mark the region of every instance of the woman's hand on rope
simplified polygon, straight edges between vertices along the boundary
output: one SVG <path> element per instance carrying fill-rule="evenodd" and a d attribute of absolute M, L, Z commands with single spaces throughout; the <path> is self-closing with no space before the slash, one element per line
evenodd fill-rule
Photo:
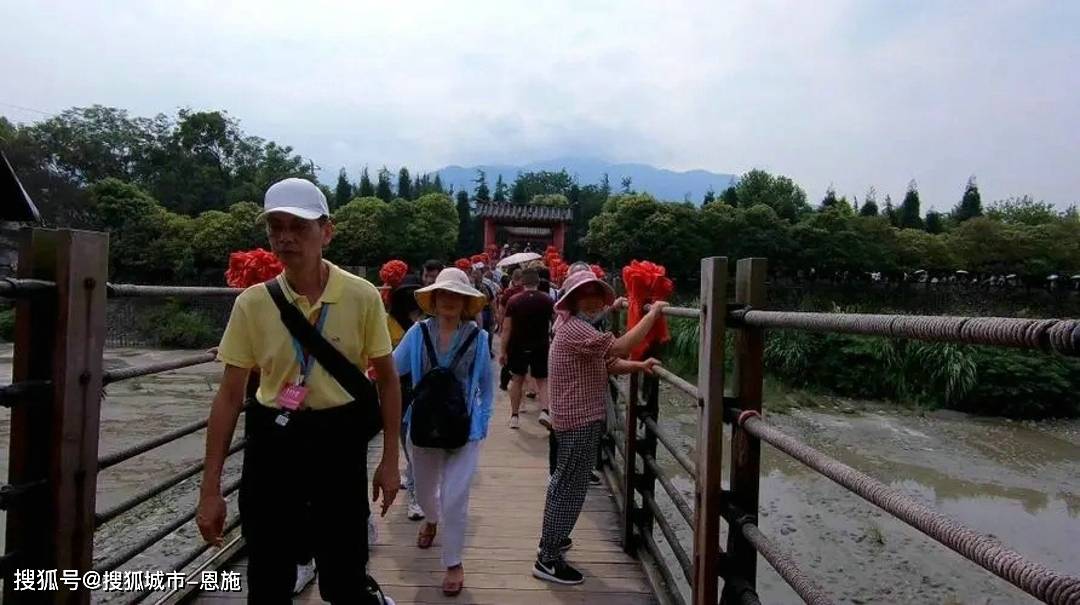
<path fill-rule="evenodd" d="M 201 496 L 198 506 L 196 520 L 200 532 L 203 538 L 207 543 L 218 547 L 222 546 L 227 507 L 225 500 L 219 493 Z"/>
<path fill-rule="evenodd" d="M 656 316 L 661 316 L 663 308 L 670 306 L 668 302 L 660 300 L 662 301 L 655 301 L 651 303 L 648 311 Z"/>
<path fill-rule="evenodd" d="M 654 374 L 654 368 L 662 365 L 660 361 L 654 358 L 649 358 L 640 362 L 639 362 L 641 370 L 645 373 L 650 375 Z"/>

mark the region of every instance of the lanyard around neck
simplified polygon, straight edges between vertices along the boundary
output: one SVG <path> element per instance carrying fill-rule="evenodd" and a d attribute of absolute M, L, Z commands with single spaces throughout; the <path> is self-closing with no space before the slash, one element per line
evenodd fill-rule
<path fill-rule="evenodd" d="M 300 367 L 300 383 L 304 385 L 309 377 L 315 362 L 310 353 L 303 348 L 301 344 L 296 338 L 292 338 L 293 346 L 296 360 Z M 321 335 L 328 313 L 328 305 L 323 302 L 316 324 L 316 329 Z"/>

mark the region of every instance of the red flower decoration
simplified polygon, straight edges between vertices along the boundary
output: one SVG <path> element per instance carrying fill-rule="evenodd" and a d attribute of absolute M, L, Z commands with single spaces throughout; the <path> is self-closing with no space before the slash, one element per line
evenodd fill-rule
<path fill-rule="evenodd" d="M 557 258 L 549 267 L 550 278 L 552 283 L 557 287 L 561 287 L 563 281 L 568 273 L 569 265 L 560 258 Z"/>
<path fill-rule="evenodd" d="M 248 251 L 240 251 L 231 253 L 229 259 L 229 267 L 225 273 L 226 281 L 229 287 L 240 288 L 246 288 L 266 281 L 277 276 L 284 270 L 284 266 L 276 256 L 271 252 L 261 248 Z"/>
<path fill-rule="evenodd" d="M 395 259 L 383 264 L 379 272 L 379 277 L 383 284 L 392 288 L 397 287 L 408 273 L 408 264 L 401 260 Z"/>
<path fill-rule="evenodd" d="M 455 266 L 463 271 L 467 273 L 471 271 L 472 264 L 468 258 L 460 258 L 455 262 Z"/>
<path fill-rule="evenodd" d="M 589 267 L 597 278 L 602 280 L 605 278 L 606 274 L 602 268 L 599 265 L 593 264 Z"/>
<path fill-rule="evenodd" d="M 645 314 L 644 305 L 659 300 L 667 300 L 673 292 L 673 283 L 666 275 L 666 269 L 662 266 L 646 261 L 633 261 L 621 271 L 628 298 L 628 307 L 627 328 L 634 327 Z M 670 333 L 665 319 L 661 316 L 641 344 L 634 348 L 631 354 L 631 359 L 640 360 L 649 349 L 655 345 L 670 341 Z"/>

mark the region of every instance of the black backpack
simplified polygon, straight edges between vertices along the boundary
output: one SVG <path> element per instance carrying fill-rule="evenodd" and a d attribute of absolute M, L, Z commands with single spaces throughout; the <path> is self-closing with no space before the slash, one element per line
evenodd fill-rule
<path fill-rule="evenodd" d="M 412 395 L 412 412 L 409 432 L 412 443 L 419 447 L 450 449 L 460 448 L 468 442 L 471 425 L 471 417 L 466 393 L 453 371 L 462 360 L 480 331 L 477 327 L 473 329 L 459 347 L 448 367 L 441 367 L 426 323 L 420 322 L 424 345 L 431 367 L 414 387 Z"/>

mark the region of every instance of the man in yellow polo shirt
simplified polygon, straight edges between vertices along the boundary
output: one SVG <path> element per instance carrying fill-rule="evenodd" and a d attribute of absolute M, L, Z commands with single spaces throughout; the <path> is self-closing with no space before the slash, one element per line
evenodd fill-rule
<path fill-rule="evenodd" d="M 363 406 L 374 403 L 357 401 L 289 334 L 265 285 L 255 285 L 238 295 L 218 351 L 226 369 L 211 409 L 207 433 L 206 458 L 197 521 L 205 540 L 220 545 L 226 513 L 221 491 L 222 466 L 242 408 L 248 374 L 255 367 L 261 372 L 257 403 L 247 414 L 248 442 L 245 451 L 239 499 L 243 532 L 249 552 L 248 585 L 249 603 L 290 603 L 296 576 L 296 554 L 310 547 L 317 563 L 321 598 L 332 603 L 369 603 L 363 580 L 368 557 L 366 477 L 367 469 Z M 377 289 L 367 281 L 343 271 L 321 257 L 334 234 L 324 194 L 312 183 L 303 179 L 287 179 L 271 186 L 265 194 L 264 216 L 271 247 L 286 267 L 278 279 L 286 298 L 319 329 L 324 338 L 361 369 L 370 363 L 376 371 L 384 430 L 382 457 L 372 481 L 372 501 L 382 495 L 382 514 L 392 504 L 398 489 L 398 443 L 400 424 L 400 388 L 392 357 L 385 312 Z M 291 408 L 298 397 L 299 407 L 283 416 L 282 408 Z"/>

